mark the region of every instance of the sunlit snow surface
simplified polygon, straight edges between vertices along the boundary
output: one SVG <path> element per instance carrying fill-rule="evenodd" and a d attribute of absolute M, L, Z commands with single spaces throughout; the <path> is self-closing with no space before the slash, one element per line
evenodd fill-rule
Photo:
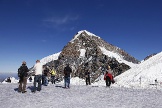
<path fill-rule="evenodd" d="M 157 83 L 158 87 L 162 87 L 162 52 L 161 52 L 156 55 L 145 61 L 140 64 L 137 65 L 131 68 L 131 69 L 116 77 L 115 79 L 117 83 L 117 85 L 125 87 L 134 88 L 150 88 L 151 85 L 155 84 L 155 80 L 157 80 Z"/>
<path fill-rule="evenodd" d="M 58 84 L 54 85 L 50 84 L 47 86 L 42 86 L 42 91 L 34 93 L 31 92 L 30 87 L 33 86 L 32 83 L 28 84 L 27 87 L 27 93 L 23 94 L 15 91 L 13 90 L 18 87 L 18 84 L 2 84 L 1 82 L 0 87 L 1 91 L 0 94 L 0 98 L 1 108 L 161 108 L 162 106 L 162 101 L 161 103 L 162 97 L 162 92 L 161 90 L 153 89 L 140 89 L 118 88 L 114 87 L 110 88 L 106 88 L 105 86 L 96 87 L 98 86 L 75 85 L 71 85 L 71 89 L 66 89 L 62 88 L 63 84 Z"/>

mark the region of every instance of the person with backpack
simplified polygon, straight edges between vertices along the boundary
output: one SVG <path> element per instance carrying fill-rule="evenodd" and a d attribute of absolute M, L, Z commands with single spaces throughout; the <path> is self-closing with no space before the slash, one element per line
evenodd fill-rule
<path fill-rule="evenodd" d="M 51 73 L 51 83 L 54 84 L 55 84 L 55 82 L 56 70 L 55 71 L 54 66 L 52 66 L 52 69 L 50 73 Z"/>
<path fill-rule="evenodd" d="M 112 73 L 110 66 L 108 66 L 108 70 L 106 70 L 106 72 L 104 76 L 104 79 L 106 83 L 106 87 L 110 87 L 111 83 L 114 83 L 114 81 Z"/>
<path fill-rule="evenodd" d="M 35 94 L 36 90 L 38 91 L 41 91 L 41 86 L 42 88 L 41 83 L 42 75 L 43 67 L 41 63 L 40 64 L 40 60 L 37 60 L 36 63 L 33 68 L 34 72 L 34 76 L 35 74 L 34 79 L 34 87 L 32 92 L 34 92 Z M 36 84 L 38 81 L 38 87 L 37 89 Z"/>
<path fill-rule="evenodd" d="M 26 67 L 26 62 L 24 61 L 23 60 L 22 64 L 18 70 L 19 83 L 18 92 L 22 92 L 23 93 L 28 92 L 26 91 L 27 79 L 28 72 L 29 70 L 27 66 Z"/>
<path fill-rule="evenodd" d="M 70 88 L 70 75 L 72 71 L 72 70 L 69 65 L 68 63 L 67 65 L 64 69 L 64 78 L 65 84 L 65 88 Z"/>

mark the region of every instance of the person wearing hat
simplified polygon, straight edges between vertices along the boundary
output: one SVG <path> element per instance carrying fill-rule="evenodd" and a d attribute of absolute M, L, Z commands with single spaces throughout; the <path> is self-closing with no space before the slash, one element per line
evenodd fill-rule
<path fill-rule="evenodd" d="M 26 62 L 24 61 L 23 60 L 22 64 L 18 70 L 19 83 L 18 92 L 22 92 L 23 93 L 27 92 L 26 89 L 27 81 L 27 77 L 28 73 L 27 73 L 29 70 L 27 66 L 26 67 Z"/>

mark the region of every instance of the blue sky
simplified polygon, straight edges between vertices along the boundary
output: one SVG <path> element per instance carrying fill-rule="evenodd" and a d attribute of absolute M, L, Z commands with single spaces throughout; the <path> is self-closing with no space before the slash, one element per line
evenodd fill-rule
<path fill-rule="evenodd" d="M 62 50 L 65 45 L 69 42 L 78 31 L 82 30 L 86 30 L 99 36 L 106 41 L 118 47 L 123 49 L 131 55 L 139 60 L 143 59 L 148 55 L 161 52 L 162 40 L 162 0 L 0 0 L 0 66 L 0 72 L 17 72 L 17 68 L 20 66 L 23 60 L 27 61 L 27 66 L 30 67 L 34 65 L 36 60 L 58 52 Z"/>

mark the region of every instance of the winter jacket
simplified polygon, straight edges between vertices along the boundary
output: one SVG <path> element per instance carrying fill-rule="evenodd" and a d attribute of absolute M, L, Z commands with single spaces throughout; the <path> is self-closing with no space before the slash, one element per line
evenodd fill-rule
<path fill-rule="evenodd" d="M 28 74 L 26 73 L 29 71 L 27 66 L 23 64 L 22 65 L 19 69 L 22 71 L 22 77 L 27 77 Z"/>
<path fill-rule="evenodd" d="M 41 63 L 39 62 L 35 64 L 34 67 L 35 75 L 42 75 L 43 68 Z"/>
<path fill-rule="evenodd" d="M 90 78 L 90 72 L 86 71 L 85 73 L 85 77 L 88 78 Z"/>
<path fill-rule="evenodd" d="M 113 77 L 111 73 L 107 72 L 106 72 L 104 76 L 104 80 L 106 80 L 107 75 L 109 77 L 111 81 L 113 81 Z"/>
<path fill-rule="evenodd" d="M 72 72 L 72 69 L 68 66 L 67 65 L 64 69 L 64 77 L 66 78 L 70 77 L 70 73 Z"/>
<path fill-rule="evenodd" d="M 49 72 L 49 70 L 50 69 L 46 68 L 43 70 L 44 76 L 48 76 Z"/>
<path fill-rule="evenodd" d="M 51 76 L 55 76 L 56 74 L 56 72 L 53 68 L 51 71 Z"/>

